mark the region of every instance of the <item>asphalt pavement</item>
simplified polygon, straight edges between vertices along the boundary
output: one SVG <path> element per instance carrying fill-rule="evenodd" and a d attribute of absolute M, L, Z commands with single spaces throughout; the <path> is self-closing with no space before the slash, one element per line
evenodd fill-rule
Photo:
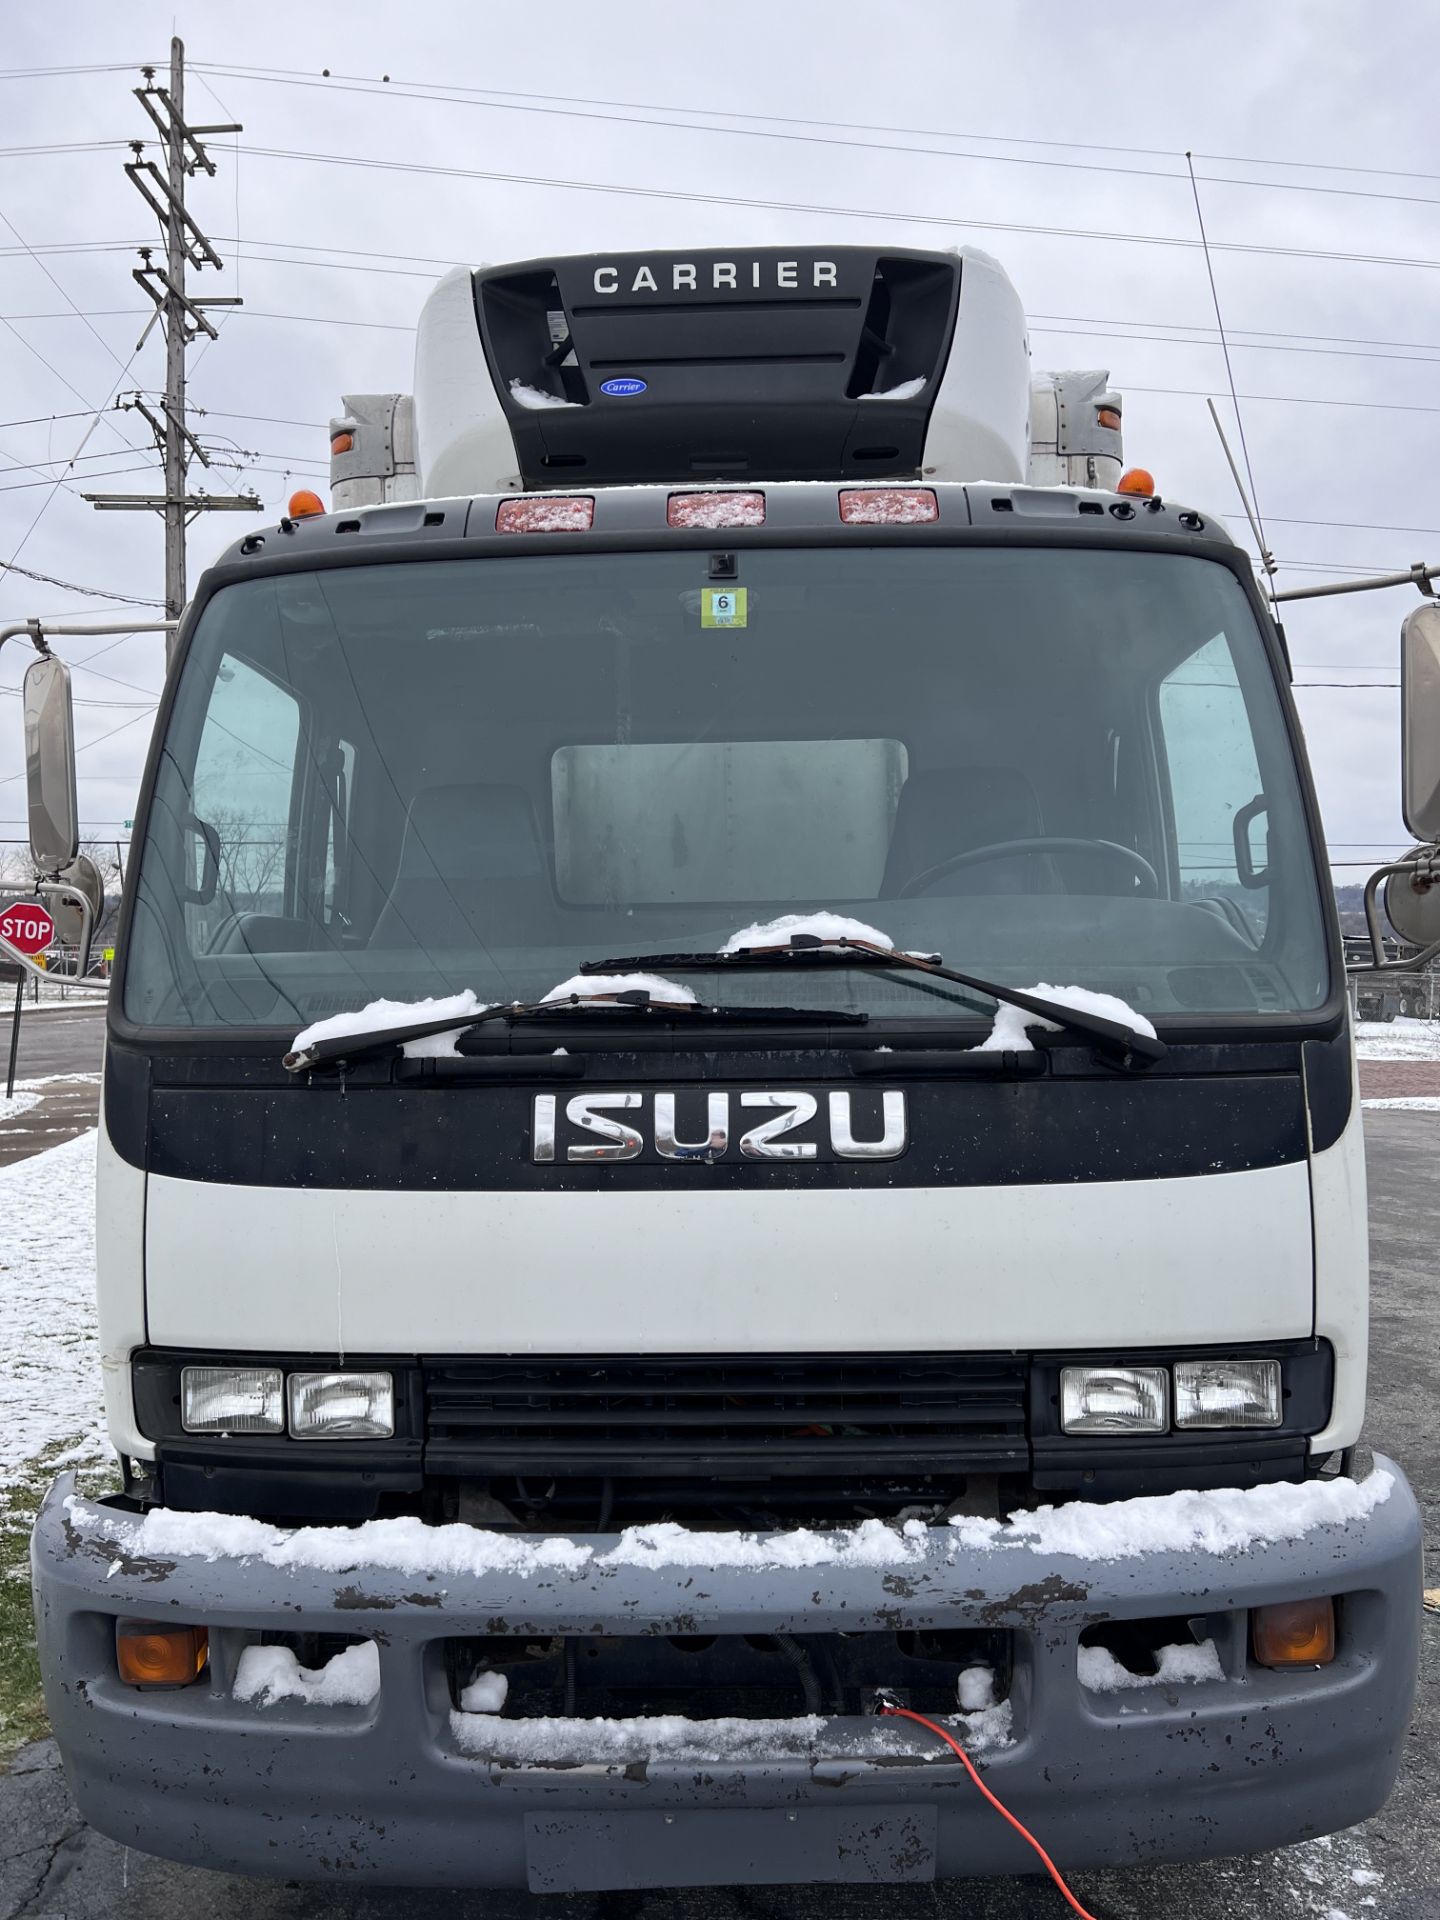
<path fill-rule="evenodd" d="M 24 1749 L 0 1784 L 0 1920 L 398 1920 L 976 1920 L 1059 1920 L 1068 1910 L 1046 1879 L 961 1881 L 925 1888 L 773 1888 L 534 1898 L 520 1893 L 441 1893 L 247 1880 L 164 1863 L 101 1839 L 79 1821 L 50 1742 Z M 1099 1920 L 1440 1920 L 1440 1615 L 1426 1614 L 1419 1695 L 1402 1776 L 1385 1810 L 1347 1834 L 1262 1856 L 1188 1866 L 1076 1875 L 1076 1891 Z M 1435 1250 L 1440 1241 L 1440 1114 L 1384 1110 L 1367 1116 L 1375 1286 L 1368 1440 L 1406 1465 L 1426 1518 L 1427 1587 L 1440 1586 L 1440 1425 L 1435 1418 L 1440 1326 Z"/>
<path fill-rule="evenodd" d="M 103 1000 L 87 1005 L 77 1001 L 26 1007 L 22 1014 L 16 1065 L 16 1084 L 40 1095 L 38 1101 L 0 1126 L 0 1167 L 61 1143 L 96 1124 L 99 1075 L 103 1059 L 105 1017 Z M 0 984 L 0 1098 L 7 1084 L 4 1076 L 11 1036 L 11 990 Z"/>

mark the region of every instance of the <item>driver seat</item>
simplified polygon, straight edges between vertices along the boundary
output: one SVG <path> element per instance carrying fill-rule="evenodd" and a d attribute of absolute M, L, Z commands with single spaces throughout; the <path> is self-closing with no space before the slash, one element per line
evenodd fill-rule
<path fill-rule="evenodd" d="M 1039 835 L 1045 831 L 1035 787 L 1020 769 L 1004 767 L 939 767 L 912 772 L 901 790 L 880 895 L 891 898 L 918 875 L 952 856 L 978 848 Z M 1064 891 L 1051 855 L 1037 852 L 996 858 L 942 875 L 922 892 L 928 896 L 1046 894 Z"/>

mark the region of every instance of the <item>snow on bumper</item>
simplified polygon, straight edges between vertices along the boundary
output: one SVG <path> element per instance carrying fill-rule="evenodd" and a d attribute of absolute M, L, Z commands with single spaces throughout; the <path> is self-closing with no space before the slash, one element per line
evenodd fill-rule
<path fill-rule="evenodd" d="M 982 1755 L 996 1790 L 1069 1867 L 1252 1850 L 1346 1826 L 1381 1804 L 1394 1776 L 1412 1701 L 1420 1601 L 1420 1521 L 1400 1470 L 1381 1460 L 1367 1481 L 1249 1495 L 1194 1495 L 1021 1517 L 1020 1523 L 756 1538 L 649 1529 L 591 1543 L 394 1523 L 289 1532 L 216 1516 L 133 1515 L 75 1498 L 68 1478 L 52 1489 L 35 1528 L 32 1556 L 46 1700 L 83 1815 L 119 1841 L 181 1859 L 303 1878 L 345 1873 L 393 1883 L 577 1887 L 791 1880 L 896 1880 L 1029 1870 L 1022 1846 L 924 1734 L 865 1717 L 821 1719 L 714 1741 L 659 1739 L 638 1758 L 598 1736 L 593 1753 L 540 1759 L 496 1717 L 456 1714 L 444 1668 L 443 1643 L 464 1636 L 873 1634 L 985 1627 L 1011 1636 L 1009 1735 Z M 1143 1617 L 1203 1616 L 1217 1634 L 1222 1676 L 1110 1695 L 1082 1686 L 1077 1649 L 1086 1626 Z M 236 1699 L 235 1667 L 261 1632 L 362 1635 L 379 1647 L 380 1693 L 355 1705 Z M 1341 1598 L 1341 1656 L 1325 1670 L 1276 1675 L 1246 1661 L 1247 1609 L 1323 1593 Z M 208 1626 L 209 1672 L 183 1691 L 139 1693 L 118 1683 L 112 1650 L 117 1617 Z"/>

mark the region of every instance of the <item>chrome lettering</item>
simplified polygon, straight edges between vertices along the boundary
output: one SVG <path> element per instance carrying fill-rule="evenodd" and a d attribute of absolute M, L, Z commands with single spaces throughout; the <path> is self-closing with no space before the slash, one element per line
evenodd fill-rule
<path fill-rule="evenodd" d="M 816 289 L 823 285 L 833 288 L 837 286 L 837 270 L 835 262 L 816 261 L 813 267 L 813 284 Z"/>
<path fill-rule="evenodd" d="M 684 1143 L 677 1138 L 675 1117 L 676 1097 L 674 1093 L 657 1093 L 654 1097 L 654 1143 L 657 1153 L 663 1158 L 671 1160 L 696 1160 L 712 1162 L 725 1154 L 729 1139 L 729 1096 L 721 1091 L 707 1095 L 707 1134 L 704 1140 Z"/>
<path fill-rule="evenodd" d="M 643 1144 L 641 1133 L 628 1125 L 602 1117 L 605 1110 L 633 1110 L 642 1107 L 642 1095 L 637 1092 L 574 1096 L 566 1104 L 566 1117 L 569 1122 L 597 1136 L 605 1145 L 569 1145 L 566 1156 L 568 1161 L 586 1163 L 627 1161 L 639 1157 Z"/>
<path fill-rule="evenodd" d="M 878 1140 L 857 1140 L 853 1132 L 851 1094 L 847 1091 L 831 1091 L 828 1097 L 830 1133 L 833 1150 L 839 1158 L 857 1160 L 881 1160 L 897 1157 L 904 1152 L 907 1142 L 906 1106 L 903 1093 L 898 1090 L 886 1090 L 882 1097 L 882 1133 Z"/>
<path fill-rule="evenodd" d="M 642 264 L 637 270 L 632 285 L 631 291 L 647 290 L 652 291 L 658 291 L 657 283 L 649 266 Z"/>
<path fill-rule="evenodd" d="M 594 291 L 599 294 L 609 294 L 618 290 L 618 270 L 612 266 L 603 266 L 596 269 L 593 277 Z"/>
<path fill-rule="evenodd" d="M 772 1160 L 815 1159 L 818 1147 L 812 1142 L 782 1141 L 780 1137 L 815 1118 L 819 1103 L 814 1095 L 802 1091 L 742 1093 L 739 1100 L 743 1107 L 781 1110 L 777 1118 L 764 1122 L 742 1135 L 738 1146 L 743 1157 Z"/>
<path fill-rule="evenodd" d="M 552 1094 L 536 1095 L 534 1102 L 532 1133 L 532 1157 L 535 1162 L 544 1163 L 554 1162 L 555 1155 L 556 1097 Z"/>
<path fill-rule="evenodd" d="M 798 286 L 797 274 L 798 270 L 798 262 L 790 260 L 778 262 L 776 267 L 777 285 L 782 288 L 793 289 Z"/>
<path fill-rule="evenodd" d="M 716 289 L 727 287 L 733 291 L 736 287 L 736 265 L 732 262 L 715 262 L 712 271 L 712 286 Z"/>
<path fill-rule="evenodd" d="M 676 263 L 672 270 L 672 288 L 677 291 L 686 288 L 692 291 L 696 290 L 696 267 L 691 263 Z"/>

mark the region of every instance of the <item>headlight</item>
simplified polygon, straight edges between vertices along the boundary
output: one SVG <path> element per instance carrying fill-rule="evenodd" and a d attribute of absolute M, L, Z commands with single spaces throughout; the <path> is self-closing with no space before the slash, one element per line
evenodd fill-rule
<path fill-rule="evenodd" d="M 1275 1360 L 1222 1360 L 1179 1360 L 1174 1369 L 1176 1428 L 1234 1429 L 1276 1427 L 1282 1422 L 1281 1367 Z"/>
<path fill-rule="evenodd" d="M 277 1368 L 185 1366 L 181 1373 L 181 1419 L 185 1431 L 195 1433 L 279 1434 L 285 1430 L 283 1376 Z"/>
<path fill-rule="evenodd" d="M 290 1373 L 287 1380 L 290 1434 L 297 1438 L 388 1438 L 394 1434 L 394 1395 L 392 1375 L 387 1371 L 357 1372 Z"/>
<path fill-rule="evenodd" d="M 1169 1379 L 1166 1368 L 1103 1367 L 1074 1366 L 1061 1369 L 1061 1425 L 1065 1433 L 1158 1433 L 1168 1430 Z"/>

